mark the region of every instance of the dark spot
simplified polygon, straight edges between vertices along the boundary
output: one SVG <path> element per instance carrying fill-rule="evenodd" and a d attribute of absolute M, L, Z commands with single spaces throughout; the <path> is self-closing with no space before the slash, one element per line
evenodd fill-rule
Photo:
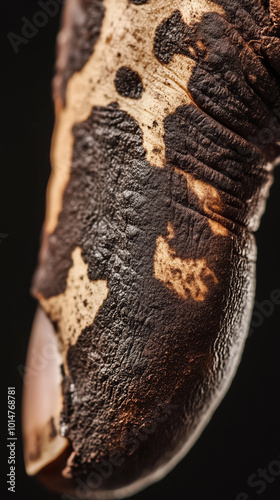
<path fill-rule="evenodd" d="M 88 303 L 86 299 L 83 301 L 83 304 L 86 308 L 88 304 Z"/>
<path fill-rule="evenodd" d="M 65 379 L 66 376 L 63 364 L 60 365 L 60 370 L 62 378 L 63 379 Z"/>
<path fill-rule="evenodd" d="M 186 29 L 186 26 L 182 19 L 180 11 L 176 10 L 172 15 L 172 16 L 165 20 L 157 27 L 154 42 L 154 51 L 155 55 L 160 62 L 167 64 L 171 61 L 172 57 L 175 53 L 182 53 L 182 46 Z"/>
<path fill-rule="evenodd" d="M 57 321 L 53 321 L 52 323 L 55 331 L 57 334 L 58 330 L 58 322 Z"/>
<path fill-rule="evenodd" d="M 134 4 L 137 5 L 141 5 L 147 3 L 148 3 L 149 0 L 129 0 L 129 2 Z"/>
<path fill-rule="evenodd" d="M 54 419 L 55 418 L 51 417 L 50 422 L 50 433 L 49 435 L 50 439 L 54 439 L 57 435 L 57 431 L 55 426 Z"/>
<path fill-rule="evenodd" d="M 138 73 L 127 67 L 123 66 L 124 67 L 119 68 L 116 75 L 114 82 L 117 90 L 120 95 L 124 97 L 128 97 L 134 99 L 139 99 L 144 89 L 140 78 Z"/>
<path fill-rule="evenodd" d="M 153 122 L 153 127 L 157 127 L 158 125 L 158 123 L 155 119 Z"/>

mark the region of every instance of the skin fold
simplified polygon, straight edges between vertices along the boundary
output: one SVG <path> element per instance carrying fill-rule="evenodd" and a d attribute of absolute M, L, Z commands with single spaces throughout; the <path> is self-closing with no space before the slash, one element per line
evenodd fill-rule
<path fill-rule="evenodd" d="M 164 476 L 188 451 L 202 431 L 230 385 L 239 363 L 247 333 L 254 299 L 256 252 L 254 232 L 258 229 L 280 150 L 280 3 L 276 0 L 69 0 L 64 7 L 63 24 L 59 37 L 54 93 L 56 121 L 51 150 L 52 172 L 47 191 L 47 206 L 38 265 L 31 288 L 39 303 L 29 348 L 23 410 L 23 422 L 26 470 L 30 475 L 38 474 L 46 486 L 64 493 L 64 498 L 119 498 L 130 495 Z M 34 366 L 39 355 L 47 361 L 40 370 Z"/>

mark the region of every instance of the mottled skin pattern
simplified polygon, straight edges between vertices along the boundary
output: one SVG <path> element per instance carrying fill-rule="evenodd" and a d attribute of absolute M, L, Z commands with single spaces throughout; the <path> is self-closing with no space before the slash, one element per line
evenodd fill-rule
<path fill-rule="evenodd" d="M 62 209 L 54 233 L 45 237 L 44 250 L 34 281 L 34 295 L 48 299 L 65 291 L 68 273 L 73 263 L 70 255 L 79 246 L 91 281 L 106 280 L 109 292 L 92 323 L 80 332 L 77 342 L 68 348 L 63 381 L 64 406 L 61 416 L 61 425 L 74 450 L 63 473 L 67 478 L 86 478 L 88 473 L 118 452 L 126 459 L 101 481 L 100 491 L 124 488 L 144 478 L 151 482 L 153 473 L 168 464 L 190 446 L 202 425 L 209 408 L 213 410 L 236 368 L 246 335 L 254 293 L 255 244 L 252 232 L 257 229 L 271 180 L 272 165 L 279 153 L 280 123 L 280 42 L 278 3 L 264 0 L 215 0 L 225 13 L 206 12 L 201 21 L 189 27 L 184 22 L 177 8 L 158 25 L 154 42 L 154 57 L 166 66 L 177 53 L 196 61 L 188 86 L 193 104 L 180 106 L 164 119 L 165 168 L 153 167 L 146 159 L 141 125 L 115 102 L 105 106 L 94 106 L 88 119 L 73 126 L 74 142 L 70 179 L 64 192 Z M 95 40 L 89 27 L 102 22 L 102 2 L 82 2 L 87 21 L 79 37 L 77 49 L 66 58 L 61 89 L 62 100 L 67 79 L 85 63 L 83 48 L 91 41 L 93 52 Z M 119 95 L 138 100 L 145 91 L 141 75 L 128 67 L 116 68 L 115 84 Z M 131 436 L 153 418 L 160 404 L 172 404 L 172 414 L 158 423 L 147 439 L 133 441 Z M 186 180 L 184 173 L 215 188 L 221 203 L 207 206 Z M 192 272 L 187 273 L 188 286 L 183 287 L 182 269 L 189 269 L 192 261 L 206 262 L 198 284 Z M 160 262 L 160 272 L 154 267 L 158 241 L 168 250 Z M 130 0 L 140 8 L 147 2 Z M 160 279 L 165 272 L 171 281 Z M 77 30 L 73 29 L 73 48 Z M 269 128 L 269 140 L 263 133 Z M 55 324 L 59 336 L 64 335 Z"/>
<path fill-rule="evenodd" d="M 54 80 L 54 99 L 60 101 L 65 105 L 65 92 L 68 79 L 72 76 L 73 72 L 80 70 L 89 57 L 98 38 L 100 33 L 100 29 L 104 13 L 103 0 L 72 0 L 65 2 L 68 4 L 64 10 L 64 23 L 65 27 L 60 36 L 65 47 L 63 51 L 58 52 L 56 67 L 56 76 Z"/>

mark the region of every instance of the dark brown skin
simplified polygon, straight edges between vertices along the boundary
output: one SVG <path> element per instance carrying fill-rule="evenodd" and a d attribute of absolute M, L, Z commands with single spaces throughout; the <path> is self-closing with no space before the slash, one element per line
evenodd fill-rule
<path fill-rule="evenodd" d="M 44 237 L 44 249 L 34 280 L 33 293 L 39 298 L 48 299 L 65 292 L 74 249 L 80 247 L 90 282 L 106 281 L 109 292 L 91 324 L 82 329 L 76 342 L 67 349 L 67 369 L 63 368 L 63 405 L 61 424 L 73 452 L 66 465 L 70 451 L 61 458 L 64 478 L 52 487 L 62 491 L 76 492 L 78 478 L 87 486 L 90 472 L 98 474 L 91 498 L 102 498 L 102 492 L 121 489 L 119 496 L 133 492 L 155 479 L 149 476 L 163 467 L 171 468 L 198 436 L 228 387 L 239 361 L 248 327 L 254 293 L 255 247 L 253 232 L 258 228 L 272 174 L 272 165 L 280 153 L 280 7 L 278 1 L 258 0 L 214 0 L 214 4 L 224 9 L 224 14 L 207 12 L 198 23 L 187 25 L 178 9 L 166 16 L 156 29 L 153 46 L 155 59 L 166 66 L 178 54 L 194 61 L 191 77 L 186 83 L 192 102 L 178 107 L 164 118 L 165 163 L 161 169 L 147 161 L 141 125 L 116 102 L 93 107 L 88 118 L 75 124 L 73 130 L 74 140 L 70 178 L 63 195 L 63 206 L 53 233 Z M 85 13 L 85 25 L 73 27 L 71 42 L 64 50 L 64 63 L 58 67 L 54 94 L 64 103 L 67 82 L 74 72 L 80 70 L 93 52 L 101 29 L 104 7 L 99 0 L 83 0 L 80 7 Z M 116 69 L 115 88 L 119 96 L 139 101 L 147 90 L 142 77 L 129 63 Z M 185 263 L 204 261 L 205 265 L 200 276 L 207 292 L 196 286 L 193 271 L 188 275 L 181 295 L 178 291 L 184 280 Z M 163 278 L 156 257 L 159 248 L 169 248 L 165 270 L 168 276 Z M 48 466 L 40 474 L 50 485 L 58 467 Z M 46 308 L 59 338 L 63 333 L 50 311 Z M 148 2 L 129 0 L 140 10 Z M 203 186 L 208 186 L 205 203 L 200 194 Z M 159 126 L 155 115 L 152 127 Z"/>

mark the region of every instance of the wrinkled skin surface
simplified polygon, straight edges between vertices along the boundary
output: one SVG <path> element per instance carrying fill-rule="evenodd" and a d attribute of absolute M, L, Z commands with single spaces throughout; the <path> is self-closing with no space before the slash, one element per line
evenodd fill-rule
<path fill-rule="evenodd" d="M 203 429 L 228 387 L 239 362 L 248 328 L 253 300 L 256 253 L 253 232 L 257 229 L 271 182 L 273 167 L 279 155 L 280 123 L 280 4 L 275 0 L 200 0 L 171 2 L 134 0 L 69 0 L 64 17 L 63 33 L 67 34 L 60 43 L 54 93 L 57 111 L 57 121 L 53 145 L 53 172 L 48 192 L 47 216 L 38 268 L 34 277 L 33 292 L 52 323 L 61 353 L 62 405 L 55 433 L 67 439 L 70 445 L 58 465 L 41 467 L 42 479 L 47 482 L 58 476 L 56 489 L 77 494 L 77 478 L 88 488 L 91 483 L 91 498 L 109 498 L 131 494 L 168 472 L 188 450 Z M 37 456 L 25 454 L 27 465 L 40 456 L 40 436 Z M 116 20 L 112 30 L 110 19 Z"/>

